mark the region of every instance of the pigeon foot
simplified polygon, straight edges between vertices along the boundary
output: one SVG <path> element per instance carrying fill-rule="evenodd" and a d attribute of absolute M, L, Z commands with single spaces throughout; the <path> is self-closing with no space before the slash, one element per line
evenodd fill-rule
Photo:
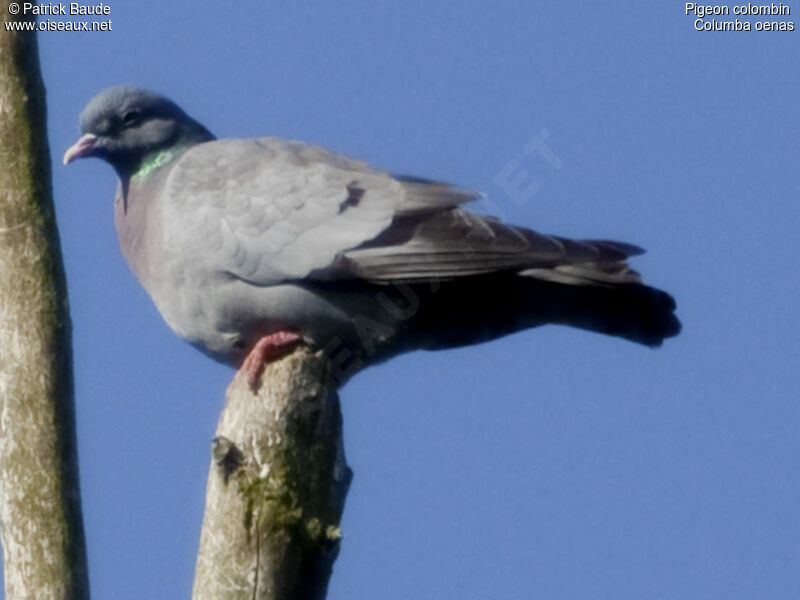
<path fill-rule="evenodd" d="M 243 362 L 240 368 L 246 375 L 249 386 L 254 392 L 258 388 L 261 375 L 266 364 L 279 358 L 295 348 L 301 341 L 301 335 L 291 331 L 279 331 L 260 338 Z"/>

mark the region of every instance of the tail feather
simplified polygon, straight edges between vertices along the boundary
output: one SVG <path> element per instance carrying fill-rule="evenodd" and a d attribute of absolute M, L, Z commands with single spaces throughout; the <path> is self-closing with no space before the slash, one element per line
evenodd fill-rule
<path fill-rule="evenodd" d="M 429 349 L 441 349 L 487 341 L 521 330 L 547 324 L 567 325 L 621 338 L 652 347 L 660 346 L 664 339 L 677 335 L 682 327 L 674 312 L 677 304 L 668 293 L 639 283 L 622 283 L 601 285 L 563 283 L 517 274 L 487 275 L 442 282 L 439 290 L 419 290 L 424 295 L 418 314 L 408 323 L 407 338 L 408 345 Z"/>
<path fill-rule="evenodd" d="M 674 299 L 666 292 L 641 284 L 634 283 L 608 287 L 592 286 L 568 286 L 557 293 L 559 302 L 553 322 L 564 324 L 622 338 L 651 347 L 660 346 L 664 339 L 677 335 L 681 329 L 681 325 L 674 313 L 676 306 Z"/>

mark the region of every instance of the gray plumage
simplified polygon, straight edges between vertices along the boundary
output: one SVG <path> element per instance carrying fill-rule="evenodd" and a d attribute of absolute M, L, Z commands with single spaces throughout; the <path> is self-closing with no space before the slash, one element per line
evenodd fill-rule
<path fill-rule="evenodd" d="M 655 346 L 680 331 L 670 296 L 645 285 L 625 261 L 643 250 L 631 245 L 612 241 L 574 241 L 538 233 L 467 212 L 462 206 L 480 196 L 475 192 L 438 182 L 397 176 L 315 146 L 272 138 L 218 140 L 169 100 L 147 91 L 121 86 L 106 90 L 91 101 L 79 119 L 84 136 L 65 154 L 65 163 L 82 156 L 97 156 L 110 162 L 121 178 L 114 209 L 122 252 L 173 331 L 217 360 L 238 365 L 261 336 L 279 330 L 297 331 L 311 346 L 346 348 L 354 357 L 369 362 L 418 348 L 442 348 L 485 341 L 521 329 L 549 323 L 572 325 Z"/>

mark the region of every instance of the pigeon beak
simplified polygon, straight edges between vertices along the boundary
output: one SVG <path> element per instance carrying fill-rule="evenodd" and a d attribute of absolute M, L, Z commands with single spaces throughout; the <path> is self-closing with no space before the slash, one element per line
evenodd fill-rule
<path fill-rule="evenodd" d="M 74 161 L 75 159 L 90 156 L 98 136 L 90 133 L 84 135 L 64 153 L 63 162 L 65 166 Z"/>

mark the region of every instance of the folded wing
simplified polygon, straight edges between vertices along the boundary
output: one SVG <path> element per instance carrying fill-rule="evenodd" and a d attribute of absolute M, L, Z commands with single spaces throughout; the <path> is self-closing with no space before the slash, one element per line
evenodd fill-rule
<path fill-rule="evenodd" d="M 433 278 L 445 279 L 513 270 L 537 279 L 572 284 L 610 284 L 639 282 L 638 275 L 624 263 L 628 257 L 643 252 L 635 246 L 611 241 L 573 241 L 503 224 L 496 219 L 471 214 L 459 206 L 480 197 L 478 193 L 442 183 L 410 177 L 396 177 L 355 160 L 306 144 L 269 138 L 253 140 L 223 140 L 198 145 L 181 157 L 169 176 L 162 205 L 165 245 L 209 267 L 258 285 L 310 278 L 328 280 L 359 278 L 375 283 L 412 282 Z"/>

